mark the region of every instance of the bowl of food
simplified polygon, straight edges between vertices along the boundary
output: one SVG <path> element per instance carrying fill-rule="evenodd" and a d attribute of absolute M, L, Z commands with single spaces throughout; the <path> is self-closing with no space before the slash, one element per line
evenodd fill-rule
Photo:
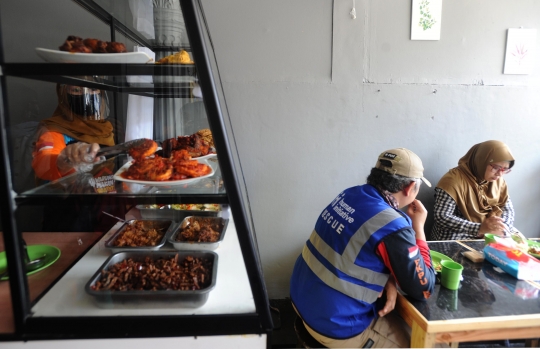
<path fill-rule="evenodd" d="M 178 228 L 170 237 L 168 241 L 178 250 L 214 250 L 219 247 L 219 244 L 223 241 L 228 223 L 228 219 L 217 217 L 189 216 L 184 219 Z"/>
<path fill-rule="evenodd" d="M 109 257 L 90 279 L 85 286 L 85 291 L 97 301 L 98 306 L 111 307 L 119 307 L 123 304 L 144 308 L 175 307 L 195 308 L 203 305 L 207 300 L 210 291 L 214 289 L 216 284 L 218 256 L 214 251 L 151 251 L 139 252 L 119 252 Z"/>
<path fill-rule="evenodd" d="M 141 251 L 156 250 L 162 247 L 166 242 L 168 237 L 175 229 L 178 223 L 174 224 L 171 220 L 128 220 L 113 234 L 113 236 L 105 242 L 105 247 L 109 249 L 114 253 L 124 251 Z"/>

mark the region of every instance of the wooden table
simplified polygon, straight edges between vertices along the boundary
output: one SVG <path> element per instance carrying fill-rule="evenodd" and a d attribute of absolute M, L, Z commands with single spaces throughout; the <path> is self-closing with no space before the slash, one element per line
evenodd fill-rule
<path fill-rule="evenodd" d="M 93 232 L 37 233 L 23 233 L 23 237 L 27 243 L 28 246 L 38 244 L 52 245 L 60 249 L 61 255 L 59 259 L 52 265 L 35 274 L 28 276 L 28 282 L 31 302 L 35 301 L 62 275 L 98 240 L 103 236 L 103 233 L 97 232 Z M 0 334 L 5 334 L 14 333 L 15 329 L 11 299 L 11 294 L 9 286 L 9 281 L 0 281 Z M 0 251 L 4 251 L 4 245 L 2 233 L 0 233 Z"/>
<path fill-rule="evenodd" d="M 488 340 L 521 339 L 533 339 L 527 343 L 537 347 L 540 334 L 540 282 L 519 280 L 506 273 L 499 273 L 490 262 L 474 263 L 462 256 L 461 252 L 472 250 L 482 251 L 484 244 L 483 240 L 471 241 L 444 241 L 428 242 L 430 249 L 444 254 L 464 266 L 463 277 L 460 289 L 453 291 L 444 288 L 437 282 L 434 292 L 426 302 L 412 300 L 399 294 L 396 307 L 411 329 L 411 347 L 434 347 L 436 343 L 447 343 L 456 348 L 460 342 L 470 342 Z"/>

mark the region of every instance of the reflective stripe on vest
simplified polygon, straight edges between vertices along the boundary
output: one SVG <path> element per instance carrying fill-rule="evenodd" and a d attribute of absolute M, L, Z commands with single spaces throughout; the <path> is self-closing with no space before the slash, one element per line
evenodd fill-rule
<path fill-rule="evenodd" d="M 342 254 L 338 253 L 323 240 L 314 229 L 309 240 L 318 252 L 335 268 L 341 272 L 348 275 L 352 278 L 360 280 L 366 283 L 372 284 L 384 287 L 390 275 L 383 273 L 379 273 L 369 269 L 356 265 L 355 261 L 362 247 L 370 237 L 380 229 L 396 219 L 403 218 L 393 209 L 389 208 L 380 212 L 365 222 L 352 236 Z M 307 246 L 304 246 L 302 254 L 303 258 L 311 270 L 326 284 L 330 287 L 351 297 L 369 303 L 375 302 L 378 297 L 380 292 L 371 289 L 345 280 L 341 279 L 325 267 L 310 250 Z"/>

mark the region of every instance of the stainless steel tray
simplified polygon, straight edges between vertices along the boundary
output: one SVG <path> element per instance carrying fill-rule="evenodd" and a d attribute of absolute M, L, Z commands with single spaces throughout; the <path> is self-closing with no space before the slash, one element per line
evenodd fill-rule
<path fill-rule="evenodd" d="M 163 246 L 166 242 L 168 238 L 178 227 L 178 223 L 174 223 L 170 220 L 129 220 L 124 223 L 110 239 L 105 242 L 105 247 L 111 250 L 112 253 L 115 253 L 123 251 L 152 251 L 157 250 Z M 129 224 L 136 222 L 137 221 L 143 221 L 148 224 L 160 229 L 164 229 L 164 234 L 159 243 L 154 246 L 140 246 L 136 247 L 124 246 L 115 246 L 114 243 L 119 236 L 125 231 Z"/>
<path fill-rule="evenodd" d="M 85 286 L 85 290 L 89 295 L 93 296 L 98 306 L 106 308 L 125 307 L 158 308 L 175 307 L 194 308 L 202 306 L 207 300 L 210 292 L 215 288 L 217 275 L 218 261 L 218 256 L 215 252 L 209 251 L 171 251 L 167 252 L 159 251 L 148 251 L 146 252 L 123 252 L 117 253 L 109 257 L 90 279 Z M 119 291 L 101 290 L 93 290 L 92 287 L 101 277 L 101 272 L 108 269 L 113 265 L 129 258 L 142 261 L 149 256 L 153 261 L 162 258 L 173 258 L 176 254 L 180 260 L 188 256 L 199 258 L 208 258 L 212 261 L 211 282 L 206 288 L 199 290 L 159 290 L 155 291 L 147 290 Z"/>
<path fill-rule="evenodd" d="M 223 240 L 226 232 L 229 219 L 218 217 L 202 217 L 197 215 L 193 215 L 185 218 L 179 225 L 175 231 L 169 236 L 168 242 L 172 244 L 176 250 L 214 250 L 219 247 L 220 244 Z M 177 236 L 181 231 L 183 226 L 189 225 L 195 219 L 203 219 L 212 221 L 212 224 L 219 226 L 217 230 L 220 234 L 218 241 L 214 242 L 202 242 L 180 241 L 176 241 Z"/>
<path fill-rule="evenodd" d="M 217 217 L 220 213 L 220 211 L 213 211 L 191 210 L 177 210 L 169 207 L 170 205 L 164 208 L 155 209 L 147 207 L 150 205 L 137 205 L 136 207 L 140 212 L 142 219 L 165 219 L 172 220 L 176 222 L 181 222 L 185 218 L 192 215 L 208 216 L 213 217 Z"/>

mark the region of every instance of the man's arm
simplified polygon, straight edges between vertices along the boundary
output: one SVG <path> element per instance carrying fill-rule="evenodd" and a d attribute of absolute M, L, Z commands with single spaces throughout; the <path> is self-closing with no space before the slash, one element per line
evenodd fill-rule
<path fill-rule="evenodd" d="M 429 250 L 426 241 L 415 239 L 415 232 L 411 229 L 405 229 L 387 236 L 378 246 L 378 251 L 386 266 L 390 269 L 396 280 L 401 290 L 411 297 L 415 299 L 421 300 L 429 298 L 433 291 L 435 283 L 435 272 L 432 266 Z"/>

